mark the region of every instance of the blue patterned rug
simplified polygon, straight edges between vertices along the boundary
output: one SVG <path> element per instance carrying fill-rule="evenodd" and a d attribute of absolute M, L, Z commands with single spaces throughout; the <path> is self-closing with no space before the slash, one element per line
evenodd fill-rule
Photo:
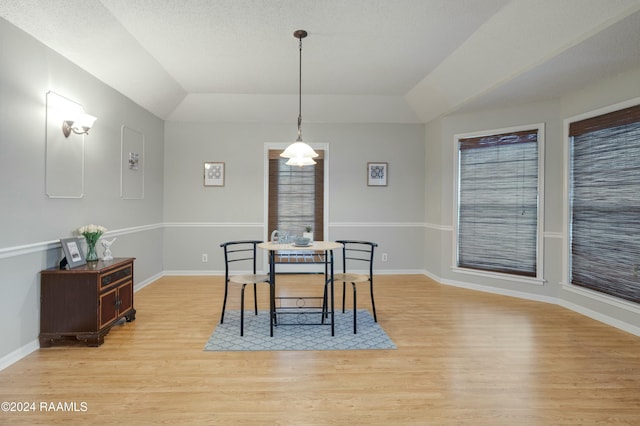
<path fill-rule="evenodd" d="M 347 310 L 344 314 L 340 312 L 335 312 L 335 335 L 331 336 L 331 325 L 318 325 L 282 324 L 300 321 L 297 315 L 279 315 L 280 325 L 274 327 L 274 337 L 270 337 L 269 328 L 269 311 L 260 311 L 257 316 L 250 311 L 245 311 L 244 337 L 240 337 L 240 311 L 226 311 L 224 324 L 218 324 L 205 346 L 204 351 L 236 351 L 311 350 L 355 350 L 378 349 L 396 349 L 396 346 L 367 310 L 358 310 L 357 321 L 357 334 L 353 334 L 353 311 Z M 314 322 L 321 316 L 317 314 L 315 319 L 306 319 Z"/>

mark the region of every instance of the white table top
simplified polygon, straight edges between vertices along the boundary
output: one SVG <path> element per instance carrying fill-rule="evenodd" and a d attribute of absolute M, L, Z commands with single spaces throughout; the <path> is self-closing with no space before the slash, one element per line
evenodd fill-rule
<path fill-rule="evenodd" d="M 286 244 L 282 244 L 270 242 L 264 242 L 257 245 L 259 248 L 271 251 L 282 251 L 286 250 L 291 251 L 293 250 L 298 251 L 323 251 L 337 249 L 342 248 L 343 244 L 335 242 L 329 241 L 315 241 L 308 246 L 297 246 L 292 243 Z"/>

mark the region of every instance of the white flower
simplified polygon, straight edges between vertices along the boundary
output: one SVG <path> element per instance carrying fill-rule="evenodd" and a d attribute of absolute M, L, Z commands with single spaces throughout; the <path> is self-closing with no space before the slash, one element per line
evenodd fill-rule
<path fill-rule="evenodd" d="M 91 224 L 90 225 L 86 225 L 81 227 L 77 230 L 80 235 L 83 235 L 87 233 L 98 233 L 102 234 L 106 232 L 108 230 L 104 227 L 99 225 Z"/>

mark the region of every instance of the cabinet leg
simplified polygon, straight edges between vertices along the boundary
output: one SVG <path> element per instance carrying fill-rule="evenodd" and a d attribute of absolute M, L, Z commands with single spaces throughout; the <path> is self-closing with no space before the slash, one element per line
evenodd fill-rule
<path fill-rule="evenodd" d="M 53 339 L 40 337 L 39 340 L 40 348 L 48 348 L 52 346 L 52 340 Z"/>
<path fill-rule="evenodd" d="M 108 333 L 107 329 L 107 333 L 93 334 L 88 335 L 84 334 L 80 334 L 76 336 L 76 339 L 83 342 L 90 347 L 98 347 L 104 343 L 104 336 Z"/>
<path fill-rule="evenodd" d="M 126 322 L 131 322 L 135 320 L 136 309 L 132 309 L 132 311 L 125 315 Z"/>
<path fill-rule="evenodd" d="M 97 347 L 103 344 L 104 342 L 104 336 L 100 336 L 100 337 L 90 339 L 86 339 L 84 340 L 88 347 Z"/>

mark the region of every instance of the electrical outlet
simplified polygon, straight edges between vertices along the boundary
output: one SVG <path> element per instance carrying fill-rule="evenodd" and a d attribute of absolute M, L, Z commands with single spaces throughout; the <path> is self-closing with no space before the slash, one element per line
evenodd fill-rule
<path fill-rule="evenodd" d="M 381 261 L 385 262 L 388 261 L 388 254 L 386 253 L 382 253 L 381 257 Z"/>
<path fill-rule="evenodd" d="M 207 261 L 208 263 L 208 254 L 204 253 L 202 255 L 202 262 L 206 263 Z"/>

